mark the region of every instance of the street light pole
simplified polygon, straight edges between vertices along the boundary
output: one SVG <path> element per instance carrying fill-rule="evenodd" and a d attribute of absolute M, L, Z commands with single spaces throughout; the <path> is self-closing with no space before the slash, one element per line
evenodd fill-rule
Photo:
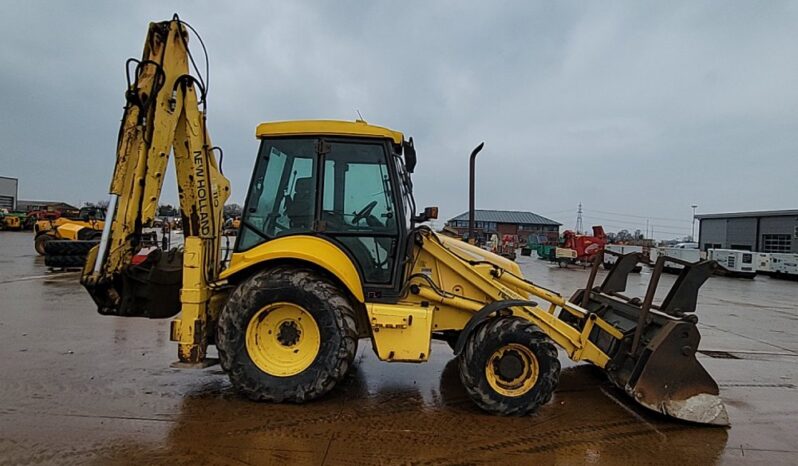
<path fill-rule="evenodd" d="M 695 242 L 695 212 L 698 205 L 691 205 L 692 209 L 692 222 L 691 237 L 691 241 Z"/>

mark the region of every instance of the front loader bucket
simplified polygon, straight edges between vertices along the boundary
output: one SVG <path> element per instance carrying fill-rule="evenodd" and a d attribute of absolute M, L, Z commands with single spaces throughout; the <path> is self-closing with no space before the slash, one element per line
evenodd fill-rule
<path fill-rule="evenodd" d="M 648 408 L 666 415 L 691 422 L 721 425 L 728 425 L 729 421 L 724 404 L 719 395 L 718 385 L 696 358 L 695 353 L 700 337 L 696 324 L 688 322 L 668 322 L 641 352 L 631 376 L 622 387 L 640 404 Z"/>
<path fill-rule="evenodd" d="M 667 257 L 658 258 L 644 299 L 625 297 L 626 277 L 641 258 L 637 252 L 620 257 L 601 285 L 591 289 L 598 267 L 594 266 L 587 289 L 577 291 L 571 300 L 621 330 L 624 336 L 620 341 L 596 329 L 592 330 L 590 339 L 611 358 L 605 368 L 610 380 L 627 393 L 640 405 L 668 416 L 691 422 L 716 425 L 728 425 L 729 421 L 725 406 L 719 395 L 718 385 L 696 358 L 700 339 L 695 312 L 699 289 L 712 273 L 716 265 L 713 260 L 690 263 Z M 652 302 L 666 261 L 681 264 L 683 269 L 665 299 L 658 306 Z M 560 317 L 581 329 L 583 322 L 568 315 Z"/>

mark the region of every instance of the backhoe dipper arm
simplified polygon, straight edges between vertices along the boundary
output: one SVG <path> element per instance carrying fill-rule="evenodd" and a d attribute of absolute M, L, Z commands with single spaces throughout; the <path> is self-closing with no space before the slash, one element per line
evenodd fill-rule
<path fill-rule="evenodd" d="M 180 305 L 185 317 L 187 305 L 199 305 L 196 318 L 204 321 L 203 310 L 209 298 L 208 283 L 216 279 L 220 270 L 220 241 L 224 204 L 229 195 L 229 182 L 219 171 L 206 125 L 204 83 L 189 74 L 188 32 L 176 14 L 172 20 L 150 24 L 141 60 L 128 59 L 128 88 L 125 95 L 126 101 L 119 135 L 116 160 L 110 190 L 108 217 L 99 246 L 89 255 L 81 281 L 87 288 L 103 314 L 133 316 L 166 317 L 146 310 L 130 309 L 130 296 L 140 294 L 149 278 L 130 280 L 133 256 L 140 250 L 142 228 L 155 218 L 169 156 L 174 154 L 185 243 Z"/>

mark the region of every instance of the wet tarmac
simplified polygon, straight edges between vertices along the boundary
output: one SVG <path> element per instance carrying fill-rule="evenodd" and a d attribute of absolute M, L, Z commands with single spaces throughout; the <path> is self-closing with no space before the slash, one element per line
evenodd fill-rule
<path fill-rule="evenodd" d="M 355 372 L 324 399 L 302 405 L 257 404 L 238 397 L 217 365 L 203 370 L 176 370 L 168 365 L 176 359 L 176 347 L 168 338 L 168 321 L 100 317 L 78 282 L 76 273 L 49 273 L 33 250 L 31 234 L 2 232 L 0 244 L 0 464 L 56 464 L 79 463 L 116 464 L 564 464 L 798 464 L 798 283 L 758 277 L 754 280 L 713 277 L 702 289 L 699 311 L 702 349 L 713 355 L 699 358 L 720 385 L 733 425 L 729 429 L 700 427 L 665 419 L 632 405 L 590 365 L 574 365 L 564 355 L 561 383 L 552 401 L 530 418 L 501 418 L 482 413 L 471 403 L 461 386 L 451 351 L 444 343 L 434 342 L 429 364 L 385 364 L 376 359 L 367 341 L 361 341 Z M 588 276 L 581 268 L 558 269 L 534 258 L 518 259 L 527 276 L 542 285 L 571 294 Z M 641 294 L 648 273 L 633 277 L 631 293 Z M 662 287 L 672 283 L 673 277 L 665 276 Z"/>

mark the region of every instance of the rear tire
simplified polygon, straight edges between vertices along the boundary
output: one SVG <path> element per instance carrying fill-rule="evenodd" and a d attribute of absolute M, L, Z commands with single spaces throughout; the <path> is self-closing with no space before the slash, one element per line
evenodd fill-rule
<path fill-rule="evenodd" d="M 85 264 L 87 257 L 86 255 L 51 255 L 47 254 L 45 257 L 45 265 L 54 268 L 82 268 Z"/>
<path fill-rule="evenodd" d="M 92 240 L 51 240 L 46 243 L 44 247 L 45 254 L 49 256 L 52 255 L 56 256 L 61 255 L 67 256 L 74 255 L 87 255 L 90 250 L 100 242 Z"/>
<path fill-rule="evenodd" d="M 518 416 L 530 414 L 549 401 L 559 381 L 560 365 L 556 348 L 548 337 L 538 328 L 524 319 L 517 317 L 504 317 L 492 319 L 480 325 L 469 336 L 459 359 L 461 381 L 472 400 L 482 409 L 495 414 Z"/>
<path fill-rule="evenodd" d="M 217 344 L 221 364 L 235 387 L 250 399 L 277 402 L 303 402 L 318 398 L 330 391 L 347 373 L 355 357 L 358 337 L 354 309 L 347 295 L 326 277 L 312 269 L 287 266 L 279 266 L 258 273 L 239 285 L 231 295 L 220 316 L 217 331 Z M 267 331 L 270 320 L 279 325 L 274 332 Z M 291 312 L 300 317 L 279 318 L 271 316 L 291 316 Z M 308 351 L 315 352 L 315 356 L 308 357 Z M 295 348 L 293 352 L 285 350 Z"/>

